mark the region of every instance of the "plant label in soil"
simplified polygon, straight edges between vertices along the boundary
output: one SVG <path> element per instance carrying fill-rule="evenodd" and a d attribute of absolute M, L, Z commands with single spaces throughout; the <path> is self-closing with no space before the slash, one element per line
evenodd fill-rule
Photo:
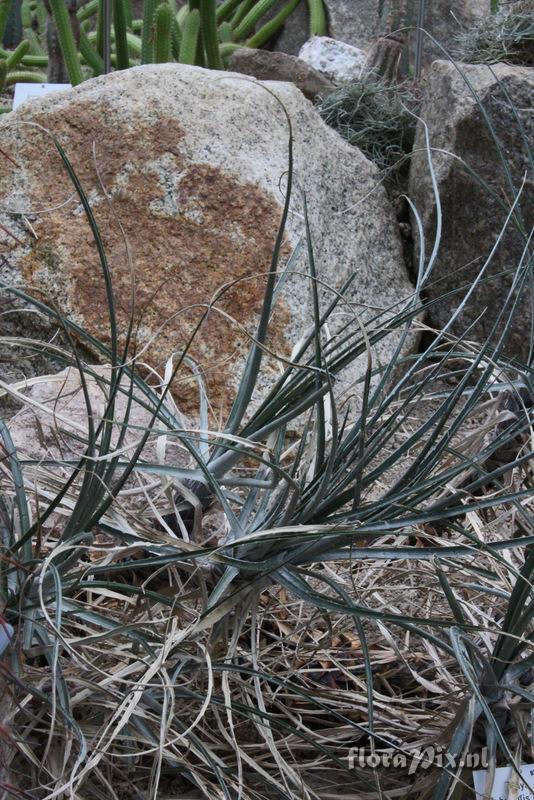
<path fill-rule="evenodd" d="M 71 84 L 27 83 L 17 83 L 15 86 L 13 105 L 13 110 L 16 110 L 20 104 L 30 99 L 39 97 L 52 92 L 63 90 L 71 88 Z"/>
<path fill-rule="evenodd" d="M 512 797 L 516 800 L 534 800 L 534 764 L 521 765 L 519 769 L 522 778 L 513 770 L 511 766 L 496 768 L 491 795 L 483 794 L 488 770 L 478 770 L 473 773 L 473 779 L 476 792 L 476 800 L 507 800 Z"/>

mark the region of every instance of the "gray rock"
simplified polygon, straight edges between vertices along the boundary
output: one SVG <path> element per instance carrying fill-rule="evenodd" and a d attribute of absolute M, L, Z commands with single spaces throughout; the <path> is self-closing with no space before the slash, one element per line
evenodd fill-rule
<path fill-rule="evenodd" d="M 435 61 L 428 73 L 421 117 L 427 124 L 433 152 L 433 162 L 442 205 L 443 225 L 440 252 L 428 291 L 429 298 L 435 299 L 463 285 L 469 286 L 479 272 L 496 241 L 509 209 L 512 193 L 492 135 L 485 123 L 480 108 L 456 68 L 450 62 Z M 500 64 L 490 68 L 484 66 L 462 65 L 462 69 L 484 106 L 502 146 L 514 185 L 518 189 L 527 174 L 520 205 L 526 231 L 530 230 L 534 221 L 534 195 L 532 171 L 516 116 L 521 119 L 527 139 L 533 140 L 534 128 L 530 107 L 534 85 L 534 70 Z M 492 260 L 487 279 L 479 287 L 453 330 L 458 335 L 481 316 L 468 336 L 483 341 L 489 333 L 511 284 L 513 273 L 521 258 L 526 239 L 511 225 Z M 436 227 L 437 212 L 425 150 L 423 125 L 418 125 L 410 176 L 410 195 L 421 216 L 426 242 L 426 253 L 430 252 Z M 529 300 L 526 289 L 520 300 L 508 352 L 519 358 L 526 358 L 529 342 Z M 459 296 L 443 300 L 431 309 L 431 322 L 439 328 L 445 324 L 458 303 Z M 493 190 L 494 195 L 480 185 L 458 159 L 462 159 Z"/>
<path fill-rule="evenodd" d="M 307 41 L 303 46 L 298 57 L 317 72 L 321 73 L 337 85 L 358 80 L 366 63 L 367 55 L 365 51 L 329 37 L 320 37 L 316 36 Z"/>
<path fill-rule="evenodd" d="M 423 27 L 443 48 L 450 52 L 454 50 L 456 39 L 461 32 L 473 26 L 488 14 L 489 6 L 488 0 L 462 0 L 458 2 L 451 2 L 451 0 L 435 0 L 426 3 L 426 9 Z M 445 56 L 442 49 L 427 36 L 423 36 L 423 62 L 428 64 L 435 59 L 443 59 Z M 412 35 L 412 47 L 415 39 Z"/>
<path fill-rule="evenodd" d="M 299 58 L 280 52 L 272 52 L 256 49 L 244 48 L 233 52 L 228 65 L 230 70 L 251 76 L 261 80 L 270 80 L 291 82 L 311 101 L 324 97 L 335 89 L 334 84 L 323 74 Z"/>
<path fill-rule="evenodd" d="M 380 16 L 378 0 L 332 0 L 324 0 L 327 9 L 329 33 L 331 37 L 362 49 L 367 49 L 381 33 L 387 30 L 384 20 L 384 12 Z"/>
<path fill-rule="evenodd" d="M 310 25 L 308 7 L 306 0 L 302 0 L 287 20 L 284 25 L 272 46 L 274 50 L 297 56 L 302 46 L 310 36 Z M 272 18 L 281 11 L 286 4 L 286 0 L 279 0 L 270 11 L 265 15 L 264 20 L 266 21 Z"/>
<path fill-rule="evenodd" d="M 203 370 L 214 408 L 224 415 L 229 409 L 249 342 L 244 330 L 254 331 L 282 210 L 288 162 L 288 125 L 281 102 L 292 120 L 294 139 L 294 191 L 282 254 L 282 265 L 295 250 L 303 233 L 302 192 L 306 192 L 319 279 L 337 288 L 356 272 L 358 276 L 348 296 L 364 323 L 382 309 L 396 305 L 413 292 L 404 265 L 395 214 L 380 183 L 378 171 L 364 156 L 325 125 L 316 111 L 293 84 L 275 82 L 261 83 L 241 75 L 176 64 L 142 66 L 91 80 L 72 90 L 37 100 L 0 120 L 2 147 L 14 161 L 4 161 L 0 179 L 0 221 L 22 241 L 8 240 L 5 253 L 12 280 L 39 289 L 96 336 L 109 343 L 110 330 L 102 272 L 91 232 L 53 144 L 42 128 L 21 123 L 38 123 L 56 136 L 63 145 L 87 193 L 107 251 L 115 292 L 119 340 L 122 344 L 129 321 L 132 269 L 135 285 L 134 327 L 139 358 L 163 375 L 168 358 L 180 351 L 195 325 L 223 285 L 228 288 L 205 321 L 189 353 Z M 308 278 L 299 274 L 308 270 L 304 247 L 281 293 L 271 324 L 270 350 L 287 357 L 313 321 L 313 299 Z M 175 388 L 183 413 L 197 414 L 198 384 L 185 367 Z M 258 393 L 264 392 L 281 372 L 278 359 L 266 356 Z M 391 335 L 374 346 L 374 364 L 388 362 L 398 339 Z M 337 323 L 358 326 L 351 307 L 340 308 Z M 347 377 L 355 381 L 364 367 L 362 358 Z M 333 295 L 323 288 L 322 304 Z M 132 257 L 130 269 L 123 233 Z M 22 215 L 31 222 L 33 233 L 26 227 Z M 112 200 L 112 211 L 101 186 Z"/>
<path fill-rule="evenodd" d="M 335 39 L 367 51 L 379 37 L 398 29 L 415 28 L 417 21 L 417 3 L 411 3 L 406 0 L 384 0 L 382 7 L 378 0 L 324 0 L 327 11 L 329 36 Z M 448 49 L 454 47 L 455 38 L 463 30 L 472 26 L 488 13 L 489 0 L 460 0 L 456 2 L 449 0 L 434 0 L 425 2 L 424 29 L 443 46 Z M 306 2 L 301 2 L 294 13 L 289 17 L 274 45 L 275 50 L 297 55 L 309 36 L 309 18 Z M 427 64 L 436 58 L 443 58 L 443 52 L 426 34 L 423 38 L 423 63 Z M 409 36 L 409 58 L 412 64 L 414 59 L 415 32 Z M 270 12 L 271 17 L 283 7 L 285 0 L 281 0 Z"/>
<path fill-rule="evenodd" d="M 378 0 L 325 0 L 328 14 L 330 36 L 357 47 L 367 49 L 381 36 L 393 30 L 416 25 L 416 4 L 411 4 L 398 0 L 384 0 L 381 15 Z M 489 0 L 461 0 L 457 3 L 450 0 L 434 0 L 425 4 L 425 14 L 423 27 L 446 48 L 452 47 L 456 36 L 463 28 L 471 26 L 484 15 L 488 13 Z M 425 36 L 423 40 L 423 60 L 427 63 L 437 57 L 443 57 L 443 53 L 432 41 L 429 37 Z M 412 62 L 415 36 L 411 35 L 410 54 Z"/>

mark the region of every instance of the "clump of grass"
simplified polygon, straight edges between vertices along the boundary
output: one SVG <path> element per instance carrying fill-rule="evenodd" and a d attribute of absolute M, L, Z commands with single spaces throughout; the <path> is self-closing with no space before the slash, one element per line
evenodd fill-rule
<path fill-rule="evenodd" d="M 367 72 L 358 81 L 341 87 L 326 98 L 319 106 L 319 111 L 323 119 L 352 145 L 356 146 L 381 169 L 389 169 L 410 150 L 415 130 L 415 118 L 410 112 L 417 104 L 414 94 L 407 86 L 389 84 L 373 72 Z"/>
<path fill-rule="evenodd" d="M 502 11 L 485 17 L 474 27 L 464 32 L 458 36 L 455 57 L 466 63 L 490 63 L 505 62 L 529 65 L 534 64 L 534 13 L 520 13 Z"/>

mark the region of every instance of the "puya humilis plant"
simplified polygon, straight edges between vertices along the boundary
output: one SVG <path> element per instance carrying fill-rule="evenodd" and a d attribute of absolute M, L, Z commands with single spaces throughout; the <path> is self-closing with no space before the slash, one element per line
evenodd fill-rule
<path fill-rule="evenodd" d="M 481 347 L 450 337 L 447 325 L 418 353 L 403 358 L 404 345 L 424 307 L 419 298 L 438 258 L 440 213 L 436 241 L 428 258 L 422 246 L 415 294 L 395 308 L 373 312 L 338 329 L 331 322 L 355 276 L 337 290 L 323 285 L 317 272 L 305 205 L 306 282 L 313 298 L 315 328 L 296 345 L 277 383 L 253 411 L 250 402 L 262 368 L 270 317 L 285 278 L 294 268 L 295 256 L 281 264 L 281 245 L 292 192 L 292 138 L 290 134 L 287 193 L 260 317 L 226 427 L 210 432 L 205 391 L 200 374 L 199 430 L 188 430 L 172 401 L 172 379 L 191 361 L 189 352 L 202 320 L 157 391 L 132 363 L 133 319 L 120 349 L 111 272 L 89 201 L 62 148 L 56 144 L 93 232 L 107 291 L 111 346 L 102 344 L 57 311 L 11 287 L 3 288 L 57 322 L 71 348 L 49 345 L 56 357 L 77 368 L 87 408 L 88 434 L 78 433 L 80 458 L 32 462 L 14 449 L 7 426 L 1 427 L 9 459 L 1 480 L 8 507 L 4 515 L 3 616 L 17 631 L 4 672 L 22 701 L 17 731 L 31 730 L 33 743 L 23 749 L 32 790 L 50 798 L 68 790 L 95 797 L 133 787 L 154 798 L 166 781 L 204 797 L 259 797 L 267 789 L 278 797 L 326 797 L 335 784 L 338 797 L 382 791 L 383 778 L 347 758 L 354 745 L 409 753 L 415 724 L 402 725 L 403 703 L 390 725 L 378 669 L 385 641 L 396 649 L 404 639 L 431 658 L 435 671 L 419 675 L 411 662 L 408 691 L 426 689 L 419 699 L 441 723 L 452 764 L 482 729 L 493 766 L 499 757 L 513 763 L 509 696 L 529 706 L 532 691 L 522 680 L 532 666 L 532 488 L 507 483 L 505 474 L 522 468 L 533 455 L 529 441 L 518 451 L 517 437 L 531 432 L 532 369 L 507 362 L 502 354 L 520 290 L 527 290 L 532 270 L 529 236 L 500 315 L 504 325 Z M 220 505 L 226 526 L 218 541 L 203 544 L 174 535 L 153 500 L 148 506 L 164 530 L 158 532 L 126 508 L 132 480 L 175 480 L 193 505 L 193 526 L 202 535 L 201 508 L 187 488 L 201 481 Z M 373 584 L 371 574 L 385 564 L 390 584 L 414 574 L 438 611 L 412 604 L 410 612 L 382 598 L 389 586 Z M 190 470 L 147 461 L 143 450 L 151 436 L 174 437 L 192 457 Z M 358 359 L 366 361 L 359 409 L 338 407 L 334 380 Z M 444 798 L 466 778 L 457 768 L 417 777 L 409 796 Z M 316 639 L 304 667 L 299 666 L 299 643 L 318 631 L 331 642 L 334 631 L 351 632 L 353 645 L 346 655 L 320 651 Z M 481 538 L 471 520 L 490 510 L 506 509 L 513 529 L 493 538 Z M 112 366 L 108 378 L 96 374 L 79 356 L 75 340 L 88 342 Z M 476 281 L 482 282 L 508 225 L 521 226 L 518 192 Z M 143 406 L 150 419 L 125 458 L 124 449 L 134 403 Z M 462 436 L 462 430 L 482 402 L 495 412 L 478 437 Z M 457 676 L 453 709 L 438 703 L 442 669 Z M 373 346 L 387 336 L 395 336 L 397 354 L 388 365 L 374 362 Z M 107 391 L 107 405 L 100 419 L 93 416 L 89 383 L 97 378 Z M 332 686 L 313 680 L 313 671 L 325 674 L 324 659 L 334 659 L 340 675 Z M 498 397 L 513 401 L 505 426 L 496 412 Z M 455 320 L 477 287 L 461 287 Z M 302 625 L 286 629 L 296 603 Z M 414 409 L 428 401 L 428 414 L 414 420 Z M 1 383 L 3 390 L 18 398 L 21 389 Z M 205 311 L 214 311 L 225 286 Z M 523 735 L 516 707 L 518 747 Z M 46 343 L 12 342 L 41 349 Z"/>

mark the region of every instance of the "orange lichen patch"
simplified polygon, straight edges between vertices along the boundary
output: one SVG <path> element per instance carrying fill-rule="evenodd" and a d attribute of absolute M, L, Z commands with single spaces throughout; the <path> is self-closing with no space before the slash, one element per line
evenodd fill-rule
<path fill-rule="evenodd" d="M 160 370 L 171 353 L 180 353 L 198 320 L 221 287 L 241 278 L 223 294 L 216 306 L 250 330 L 260 308 L 281 212 L 277 201 L 263 190 L 209 164 L 190 163 L 182 152 L 183 132 L 175 119 L 162 119 L 143 128 L 136 121 L 128 131 L 110 115 L 103 117 L 79 103 L 66 120 L 64 114 L 47 116 L 45 125 L 59 136 L 91 202 L 110 264 L 117 309 L 119 340 L 123 342 L 132 310 L 132 281 L 124 235 L 132 256 L 135 304 L 133 311 L 138 351 L 156 335 L 141 359 Z M 96 246 L 86 218 L 76 202 L 40 217 L 33 224 L 38 237 L 20 265 L 25 279 L 32 286 L 39 285 L 98 338 L 109 342 L 109 323 L 104 282 Z M 246 336 L 230 321 L 211 309 L 189 353 L 205 371 L 211 399 L 219 410 L 226 413 L 232 400 L 235 378 L 232 364 L 247 345 Z M 35 182 L 35 202 L 50 207 L 72 191 L 57 155 L 41 160 L 42 170 Z M 289 311 L 282 305 L 274 316 L 269 347 L 287 357 L 289 349 L 284 334 Z M 177 398 L 186 411 L 197 407 L 197 390 L 187 370 Z M 43 140 L 29 135 L 19 149 L 18 158 L 35 159 Z M 97 141 L 97 169 L 112 200 L 112 208 L 104 197 L 92 159 L 92 141 Z M 291 252 L 287 241 L 283 253 Z"/>

